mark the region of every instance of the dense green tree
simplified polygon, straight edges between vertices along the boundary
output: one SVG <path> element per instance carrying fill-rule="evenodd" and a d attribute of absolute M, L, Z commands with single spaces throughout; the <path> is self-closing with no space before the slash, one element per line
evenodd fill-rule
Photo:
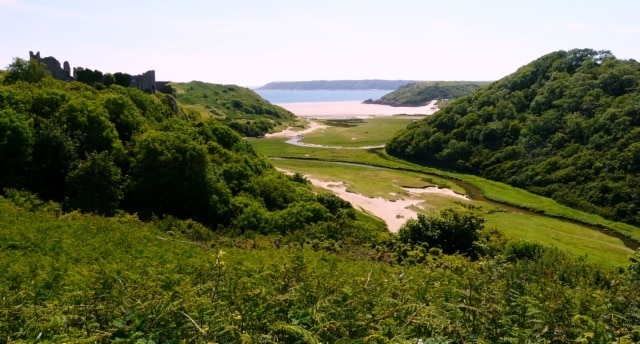
<path fill-rule="evenodd" d="M 33 90 L 33 96 L 29 112 L 35 116 L 49 119 L 54 117 L 59 112 L 60 108 L 70 100 L 70 95 L 66 92 L 56 89 L 43 88 L 43 89 Z"/>
<path fill-rule="evenodd" d="M 59 125 L 52 120 L 40 119 L 34 124 L 34 139 L 33 152 L 29 164 L 23 185 L 27 186 L 28 189 L 37 194 L 43 199 L 50 200 L 62 201 L 64 197 L 64 188 L 66 177 L 71 169 L 73 164 L 78 158 L 78 143 L 71 138 L 66 132 L 63 127 Z"/>
<path fill-rule="evenodd" d="M 425 243 L 432 247 L 439 248 L 445 253 L 451 254 L 455 253 L 468 254 L 475 257 L 474 246 L 480 237 L 480 232 L 484 227 L 485 220 L 471 211 L 466 211 L 460 212 L 453 209 L 446 209 L 440 212 L 438 216 L 428 216 L 419 214 L 417 219 L 409 219 L 400 229 L 398 235 L 400 241 L 417 245 Z"/>
<path fill-rule="evenodd" d="M 4 166 L 0 171 L 0 190 L 7 187 L 15 187 L 19 185 L 19 179 L 24 175 L 28 163 L 31 157 L 34 141 L 31 122 L 26 115 L 18 113 L 10 109 L 2 109 L 0 112 L 0 160 Z"/>
<path fill-rule="evenodd" d="M 258 195 L 263 201 L 267 209 L 271 211 L 284 209 L 291 203 L 296 200 L 296 191 L 295 187 L 283 174 L 275 172 L 268 173 L 265 173 L 254 180 L 254 184 L 257 189 Z"/>
<path fill-rule="evenodd" d="M 184 108 L 171 95 L 149 94 L 117 84 L 127 75 L 115 73 L 105 87 L 95 87 L 95 82 L 105 83 L 105 77 L 98 71 L 85 70 L 83 75 L 90 86 L 80 82 L 66 82 L 46 77 L 28 82 L 31 65 L 19 60 L 13 71 L 22 79 L 0 85 L 0 188 L 5 195 L 36 194 L 25 199 L 39 198 L 64 204 L 64 211 L 77 210 L 104 215 L 112 215 L 124 211 L 140 214 L 141 219 L 170 218 L 204 224 L 210 230 L 227 227 L 240 232 L 271 233 L 275 231 L 287 234 L 306 229 L 310 225 L 321 225 L 340 220 L 340 226 L 354 226 L 355 216 L 339 209 L 339 214 L 330 214 L 309 189 L 308 183 L 298 182 L 276 171 L 266 159 L 255 152 L 250 144 L 226 124 L 228 116 L 235 122 L 242 115 L 237 111 L 250 111 L 254 117 L 248 121 L 263 133 L 274 121 L 259 117 L 288 118 L 290 114 L 269 104 L 250 90 L 232 86 L 225 86 L 215 90 L 230 96 L 221 102 L 235 102 L 235 107 L 220 109 L 219 118 L 201 118 L 199 113 Z M 200 229 L 190 225 L 184 230 L 199 238 L 205 238 Z M 324 202 L 328 206 L 344 207 L 334 202 Z"/>
<path fill-rule="evenodd" d="M 104 86 L 108 87 L 116 83 L 116 81 L 114 75 L 110 73 L 106 73 L 103 78 L 103 82 Z"/>
<path fill-rule="evenodd" d="M 121 141 L 126 142 L 130 141 L 133 135 L 141 130 L 146 121 L 130 99 L 121 95 L 109 95 L 104 100 L 104 107 L 108 113 L 109 119 L 114 125 Z"/>
<path fill-rule="evenodd" d="M 15 58 L 13 62 L 7 67 L 7 72 L 3 79 L 4 85 L 13 84 L 19 81 L 22 81 L 32 83 L 38 82 L 44 78 L 50 75 L 44 64 L 35 60 L 29 60 L 29 61 L 19 58 Z"/>
<path fill-rule="evenodd" d="M 191 218 L 210 225 L 227 222 L 223 216 L 227 210 L 231 195 L 227 187 L 216 179 L 209 163 L 207 151 L 205 147 L 194 142 L 187 137 L 178 133 L 149 131 L 136 139 L 133 151 L 130 175 L 130 186 L 127 192 L 127 203 L 130 210 L 139 212 L 143 218 L 148 218 L 153 214 L 159 215 L 170 214 L 183 219 Z"/>
<path fill-rule="evenodd" d="M 66 178 L 66 194 L 68 198 L 68 206 L 72 209 L 79 209 L 83 211 L 107 215 L 111 216 L 116 212 L 119 202 L 123 199 L 122 182 L 122 175 L 120 170 L 114 163 L 113 159 L 107 151 L 99 153 L 95 152 L 89 154 L 85 160 L 77 162 L 68 174 Z"/>
<path fill-rule="evenodd" d="M 422 163 L 469 172 L 522 187 L 534 192 L 551 197 L 565 204 L 602 215 L 611 219 L 640 225 L 640 200 L 636 195 L 640 194 L 637 146 L 640 140 L 640 65 L 636 60 L 617 60 L 610 52 L 587 49 L 577 49 L 548 54 L 519 69 L 514 73 L 448 105 L 432 116 L 410 125 L 394 137 L 386 146 L 387 153 Z"/>
<path fill-rule="evenodd" d="M 109 119 L 109 113 L 102 107 L 98 104 L 84 100 L 79 99 L 68 102 L 60 108 L 60 119 L 71 137 L 78 143 L 78 152 L 80 156 L 93 152 L 112 151 L 121 148 L 121 143 L 118 139 L 118 133 L 114 124 Z"/>
<path fill-rule="evenodd" d="M 326 220 L 329 214 L 327 209 L 315 202 L 293 202 L 284 209 L 275 213 L 272 224 L 272 229 L 282 235 L 284 235 L 303 229 L 306 225 L 320 222 L 321 221 Z"/>
<path fill-rule="evenodd" d="M 104 83 L 104 77 L 103 73 L 97 70 L 85 69 L 80 69 L 75 72 L 77 82 L 78 81 L 90 85 L 95 85 L 99 83 Z"/>
<path fill-rule="evenodd" d="M 131 85 L 131 75 L 124 73 L 118 72 L 113 74 L 115 80 L 115 84 L 124 87 L 130 87 Z"/>

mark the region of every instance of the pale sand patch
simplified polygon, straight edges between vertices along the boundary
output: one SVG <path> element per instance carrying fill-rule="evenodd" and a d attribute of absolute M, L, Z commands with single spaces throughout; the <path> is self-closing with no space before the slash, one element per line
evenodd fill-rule
<path fill-rule="evenodd" d="M 319 129 L 324 129 L 328 127 L 315 121 L 309 120 L 309 127 L 303 130 L 295 131 L 288 128 L 280 132 L 274 133 L 265 134 L 265 137 L 279 137 L 292 138 L 306 134 Z"/>
<path fill-rule="evenodd" d="M 381 219 L 386 223 L 390 232 L 396 233 L 406 221 L 411 218 L 417 218 L 418 213 L 410 208 L 417 206 L 425 201 L 422 199 L 411 197 L 410 199 L 390 200 L 379 197 L 374 198 L 347 191 L 347 188 L 344 182 L 324 181 L 317 179 L 304 175 L 314 186 L 329 190 L 341 198 L 351 203 L 352 205 Z M 409 196 L 413 196 L 426 193 L 432 193 L 440 196 L 453 197 L 468 200 L 470 199 L 465 195 L 458 194 L 449 189 L 433 187 L 425 188 L 402 188 L 409 192 Z M 294 173 L 285 169 L 277 168 L 277 170 L 288 175 L 292 175 Z M 397 196 L 394 192 L 390 196 Z"/>
<path fill-rule="evenodd" d="M 435 100 L 425 106 L 417 107 L 394 107 L 385 105 L 373 104 L 365 104 L 359 101 L 342 101 L 340 102 L 323 102 L 301 103 L 277 103 L 276 105 L 280 106 L 300 117 L 312 117 L 333 118 L 356 117 L 389 116 L 402 114 L 413 115 L 430 115 L 438 111 Z"/>
<path fill-rule="evenodd" d="M 435 194 L 452 197 L 457 198 L 468 201 L 470 199 L 465 195 L 457 193 L 450 189 L 434 187 L 418 188 L 409 188 L 403 187 L 403 189 L 407 191 L 411 194 L 424 194 L 426 193 L 431 194 Z"/>
<path fill-rule="evenodd" d="M 407 219 L 417 217 L 417 213 L 409 208 L 423 202 L 424 201 L 418 199 L 400 200 L 392 201 L 379 197 L 373 198 L 350 192 L 347 191 L 347 187 L 341 182 L 330 182 L 313 179 L 308 179 L 314 186 L 323 188 L 332 191 L 341 198 L 351 203 L 354 207 L 358 207 L 363 210 L 383 220 L 387 225 L 390 232 L 397 232 Z"/>

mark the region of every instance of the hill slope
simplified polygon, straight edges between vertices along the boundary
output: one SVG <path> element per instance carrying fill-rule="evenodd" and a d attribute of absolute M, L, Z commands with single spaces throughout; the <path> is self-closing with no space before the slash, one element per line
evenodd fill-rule
<path fill-rule="evenodd" d="M 275 127 L 294 118 L 293 114 L 285 109 L 270 103 L 250 89 L 234 85 L 226 85 L 214 84 L 197 81 L 193 81 L 186 83 L 170 83 L 171 87 L 175 90 L 174 95 L 179 102 L 188 106 L 193 106 L 197 109 L 222 119 L 225 123 L 244 136 L 253 137 L 262 136 Z"/>
<path fill-rule="evenodd" d="M 550 53 L 522 67 L 512 74 L 446 106 L 433 116 L 412 124 L 389 142 L 386 149 L 390 154 L 428 164 L 475 173 L 491 179 L 502 181 L 548 196 L 571 206 L 635 225 L 640 224 L 640 82 L 640 63 L 633 60 L 624 61 L 617 59 L 609 52 L 584 49 Z"/>
<path fill-rule="evenodd" d="M 372 100 L 366 101 L 366 103 L 387 105 L 394 106 L 423 106 L 434 100 L 454 99 L 471 94 L 482 86 L 487 84 L 487 82 L 473 82 L 457 81 L 445 82 L 432 81 L 428 82 L 420 82 L 408 84 L 400 87 L 396 90 L 384 96 L 377 100 Z"/>

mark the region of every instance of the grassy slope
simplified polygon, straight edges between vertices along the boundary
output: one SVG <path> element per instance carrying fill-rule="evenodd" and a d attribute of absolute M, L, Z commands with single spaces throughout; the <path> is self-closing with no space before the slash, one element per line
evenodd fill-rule
<path fill-rule="evenodd" d="M 342 120 L 324 120 L 319 122 L 328 125 L 326 129 L 315 131 L 308 134 L 304 135 L 304 142 L 314 144 L 331 146 L 350 147 L 375 146 L 384 145 L 388 137 L 404 128 L 411 122 L 416 120 L 416 116 L 394 116 L 390 117 L 376 117 L 364 119 Z"/>
<path fill-rule="evenodd" d="M 207 83 L 196 81 L 192 81 L 187 83 L 170 83 L 176 92 L 176 97 L 182 104 L 190 106 L 198 110 L 214 115 L 226 115 L 235 118 L 249 118 L 254 119 L 258 116 L 268 116 L 273 118 L 288 119 L 292 119 L 293 115 L 288 111 L 278 106 L 272 104 L 262 98 L 253 91 L 249 89 L 233 85 L 224 85 Z"/>

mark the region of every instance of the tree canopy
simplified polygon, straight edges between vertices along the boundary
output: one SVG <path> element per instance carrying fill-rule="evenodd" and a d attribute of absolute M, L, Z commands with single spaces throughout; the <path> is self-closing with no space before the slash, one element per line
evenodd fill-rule
<path fill-rule="evenodd" d="M 396 90 L 383 96 L 377 100 L 369 100 L 365 103 L 388 105 L 393 106 L 423 106 L 434 100 L 449 100 L 454 99 L 471 94 L 481 87 L 487 84 L 487 82 L 477 82 L 455 81 L 443 82 L 433 81 L 427 82 L 417 82 L 408 84 L 400 87 Z"/>
<path fill-rule="evenodd" d="M 214 103 L 227 104 L 218 108 L 219 116 L 200 116 L 175 101 L 172 96 L 160 93 L 148 94 L 138 89 L 121 87 L 116 82 L 97 88 L 85 83 L 104 82 L 104 78 L 70 82 L 55 80 L 36 62 L 17 59 L 5 75 L 0 87 L 0 189 L 5 194 L 14 190 L 27 190 L 45 201 L 60 202 L 65 211 L 77 210 L 104 215 L 113 215 L 121 211 L 137 214 L 143 220 L 171 216 L 184 220 L 195 220 L 213 230 L 221 228 L 238 231 L 291 233 L 324 223 L 339 221 L 328 209 L 335 210 L 336 205 L 313 193 L 308 186 L 278 172 L 231 127 L 242 111 L 252 111 L 272 118 L 291 117 L 290 113 L 271 105 L 256 95 L 252 96 L 239 87 L 225 86 L 210 94 Z M 352 215 L 339 220 L 357 221 Z M 115 74 L 112 81 L 122 79 L 124 75 Z M 98 74 L 85 69 L 87 76 Z"/>
<path fill-rule="evenodd" d="M 386 147 L 388 153 L 422 163 L 474 173 L 548 196 L 573 207 L 600 214 L 608 218 L 636 225 L 640 224 L 640 91 L 640 63 L 633 60 L 618 60 L 610 52 L 583 49 L 550 53 L 522 67 L 512 74 L 479 90 L 471 95 L 454 101 L 429 118 L 413 123 L 393 138 Z"/>

